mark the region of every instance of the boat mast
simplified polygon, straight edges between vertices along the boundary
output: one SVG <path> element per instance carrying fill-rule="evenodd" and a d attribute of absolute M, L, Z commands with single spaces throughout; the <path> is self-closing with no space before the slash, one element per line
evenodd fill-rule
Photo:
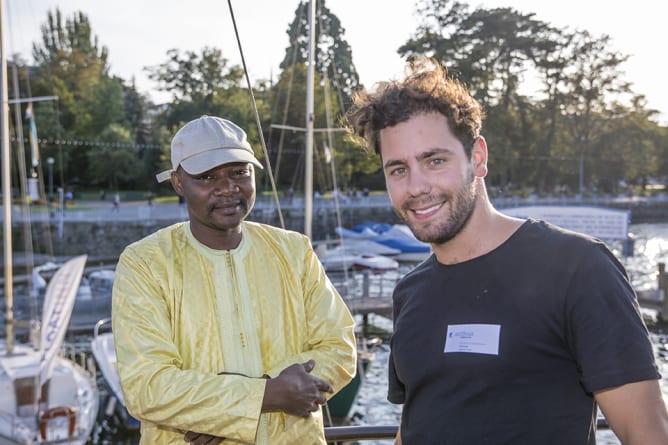
<path fill-rule="evenodd" d="M 12 240 L 11 231 L 12 227 L 11 220 L 11 210 L 12 206 L 11 197 L 10 159 L 9 138 L 9 128 L 7 78 L 7 64 L 5 44 L 4 5 L 4 0 L 0 0 L 0 123 L 1 135 L 0 139 L 2 164 L 2 184 L 3 204 L 4 272 L 6 308 L 5 320 L 6 334 L 6 346 L 8 355 L 13 353 L 13 281 Z"/>
<path fill-rule="evenodd" d="M 306 112 L 306 140 L 305 163 L 305 185 L 304 189 L 305 217 L 305 223 L 304 232 L 310 239 L 312 235 L 313 186 L 313 140 L 314 118 L 314 87 L 315 65 L 315 18 L 316 0 L 309 0 L 309 29 L 307 79 Z"/>

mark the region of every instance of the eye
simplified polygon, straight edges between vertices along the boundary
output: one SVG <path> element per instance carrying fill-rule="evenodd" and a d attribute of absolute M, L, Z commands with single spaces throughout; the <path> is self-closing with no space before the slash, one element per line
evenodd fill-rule
<path fill-rule="evenodd" d="M 407 169 L 404 167 L 396 167 L 395 168 L 391 168 L 388 172 L 389 176 L 400 176 L 404 174 L 405 174 Z"/>
<path fill-rule="evenodd" d="M 214 177 L 213 175 L 208 173 L 205 173 L 201 175 L 195 177 L 196 180 L 201 181 L 210 181 L 215 179 L 215 175 Z"/>
<path fill-rule="evenodd" d="M 250 167 L 243 167 L 236 169 L 232 172 L 232 176 L 235 178 L 241 178 L 248 177 L 250 176 L 252 171 Z"/>
<path fill-rule="evenodd" d="M 433 166 L 439 166 L 444 164 L 447 162 L 446 159 L 442 158 L 433 158 L 429 160 L 429 164 Z"/>

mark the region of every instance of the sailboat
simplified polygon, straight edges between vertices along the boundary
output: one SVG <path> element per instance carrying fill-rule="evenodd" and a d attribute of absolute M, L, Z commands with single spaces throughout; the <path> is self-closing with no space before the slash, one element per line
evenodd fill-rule
<path fill-rule="evenodd" d="M 75 444 L 85 445 L 95 423 L 99 402 L 96 383 L 93 375 L 75 362 L 60 355 L 65 334 L 74 302 L 74 297 L 82 276 L 87 256 L 83 255 L 69 260 L 56 273 L 47 286 L 42 315 L 43 327 L 40 334 L 33 330 L 31 344 L 15 343 L 13 309 L 13 256 L 12 245 L 10 161 L 7 80 L 7 69 L 4 33 L 4 1 L 0 0 L 0 121 L 2 160 L 3 221 L 5 285 L 5 318 L 6 337 L 0 340 L 0 433 L 0 445 Z"/>

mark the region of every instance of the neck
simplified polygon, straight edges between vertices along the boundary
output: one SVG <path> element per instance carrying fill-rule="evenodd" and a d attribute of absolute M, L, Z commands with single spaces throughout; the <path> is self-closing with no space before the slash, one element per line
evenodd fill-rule
<path fill-rule="evenodd" d="M 190 225 L 190 229 L 195 239 L 211 249 L 220 250 L 231 250 L 238 247 L 242 238 L 241 226 L 227 229 L 212 228 L 210 227 L 198 225 L 191 222 Z"/>
<path fill-rule="evenodd" d="M 484 189 L 478 195 L 473 213 L 465 226 L 454 238 L 442 244 L 432 244 L 432 248 L 439 263 L 451 265 L 467 261 L 483 255 L 495 249 L 509 238 L 519 227 L 523 221 L 519 219 L 509 217 L 497 211 L 491 203 Z"/>

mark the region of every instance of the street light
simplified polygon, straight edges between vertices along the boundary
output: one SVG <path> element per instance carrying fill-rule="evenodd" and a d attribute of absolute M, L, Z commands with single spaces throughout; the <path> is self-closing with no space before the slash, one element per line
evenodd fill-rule
<path fill-rule="evenodd" d="M 48 157 L 47 159 L 49 178 L 49 199 L 53 199 L 53 166 L 56 160 L 52 157 Z"/>

